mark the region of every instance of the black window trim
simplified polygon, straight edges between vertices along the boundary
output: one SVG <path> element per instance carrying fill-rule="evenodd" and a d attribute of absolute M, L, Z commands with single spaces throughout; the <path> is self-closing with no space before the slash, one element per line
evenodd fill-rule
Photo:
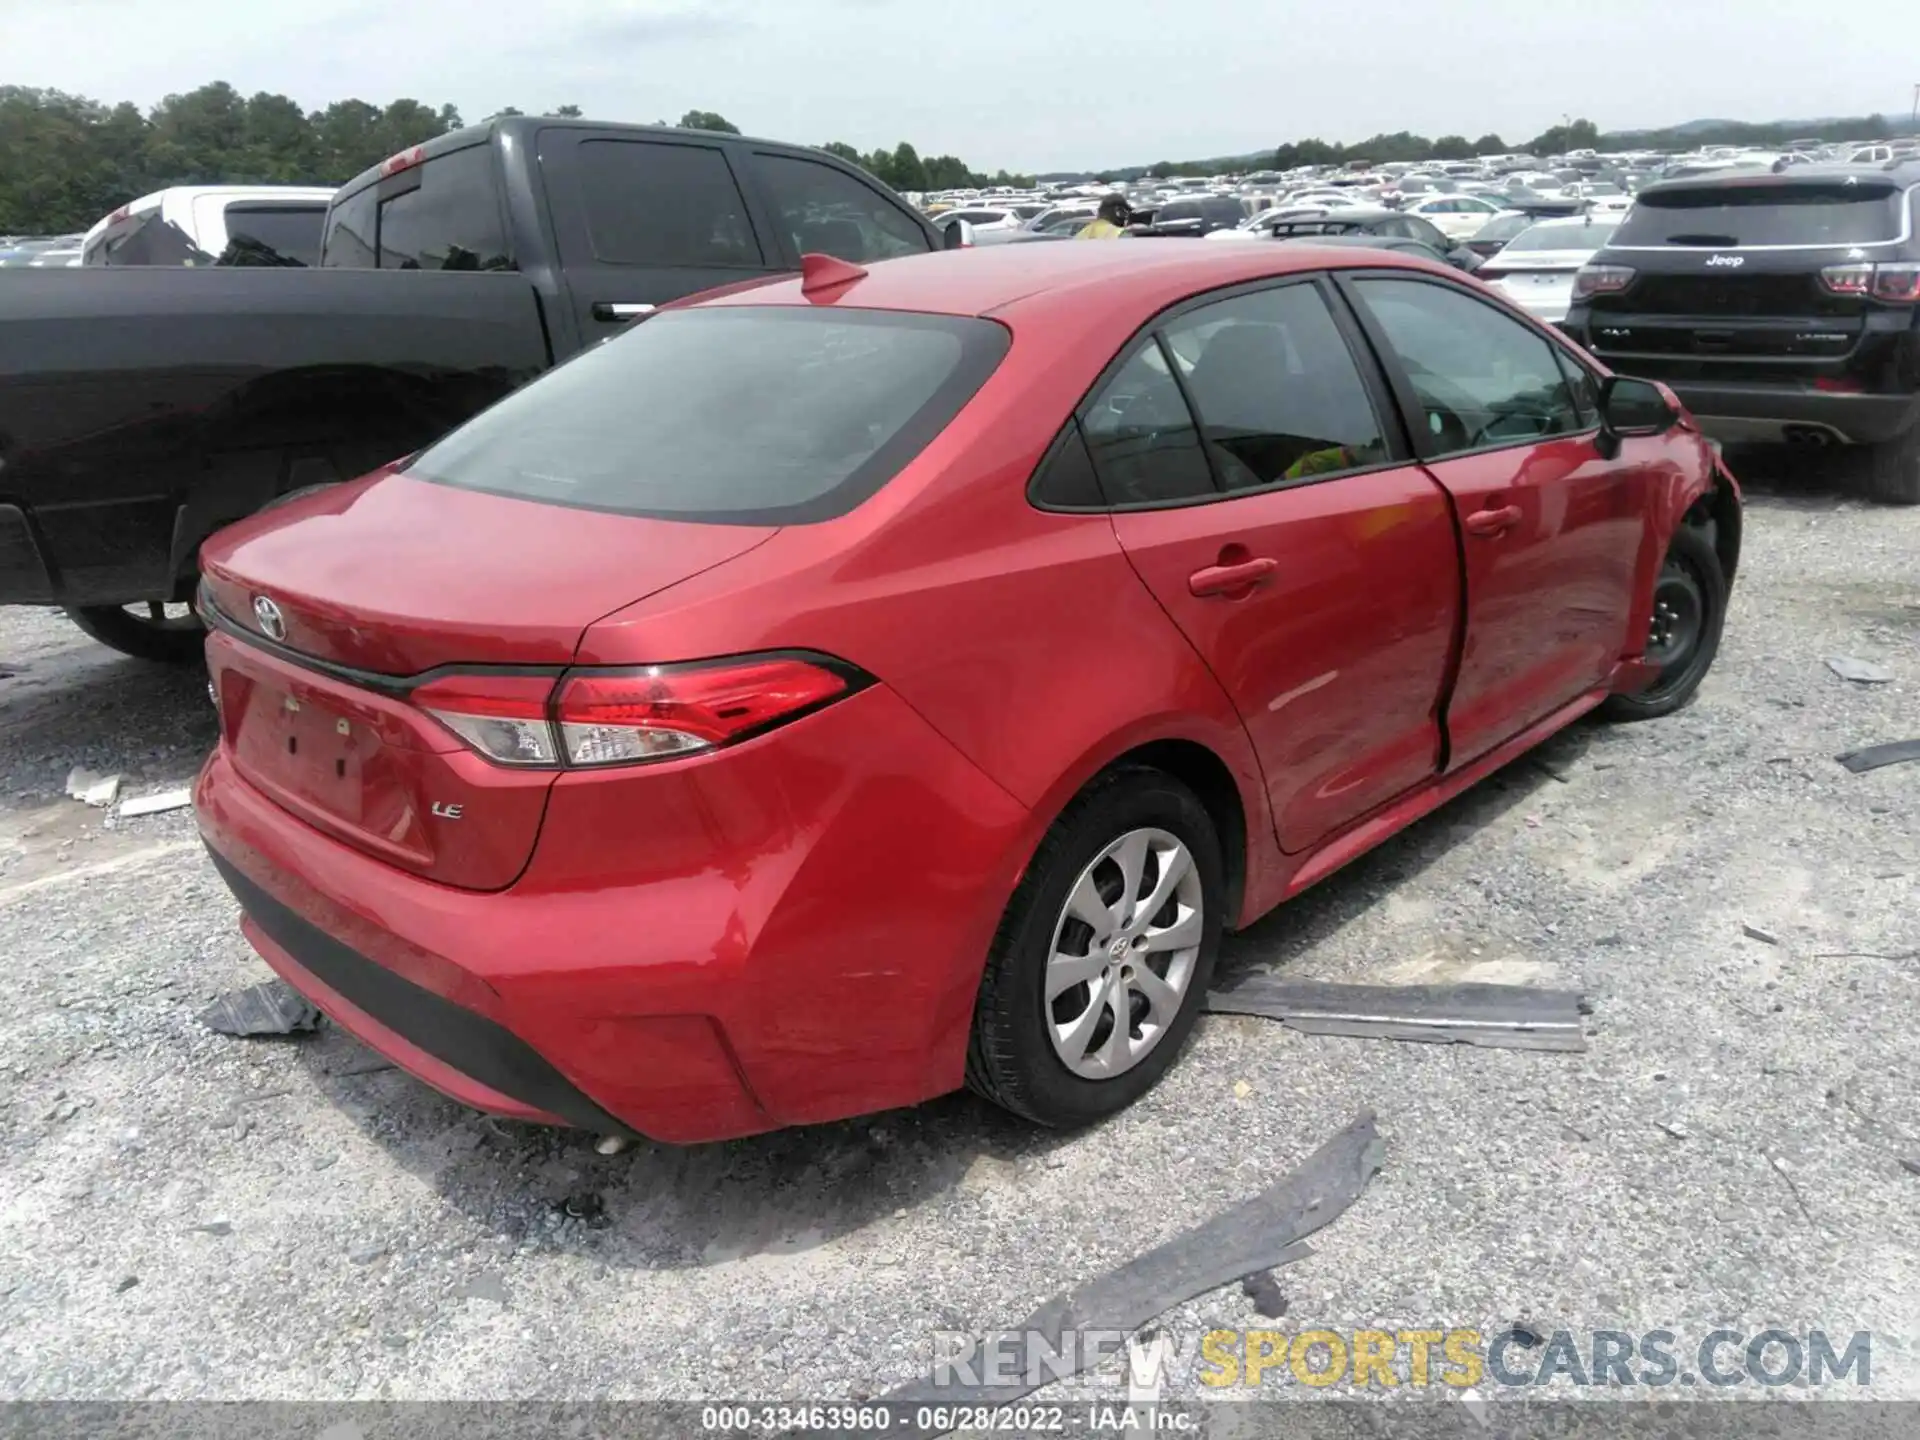
<path fill-rule="evenodd" d="M 683 269 L 706 269 L 736 271 L 752 276 L 779 272 L 777 257 L 773 256 L 738 169 L 734 163 L 734 152 L 741 148 L 703 135 L 699 139 L 654 134 L 636 135 L 595 132 L 583 133 L 573 146 L 569 165 L 577 185 L 582 234 L 592 256 L 588 264 L 616 269 L 656 271 Z M 604 259 L 593 246 L 590 197 L 587 193 L 581 169 L 588 145 L 606 143 L 660 145 L 683 149 L 706 150 L 719 154 L 740 202 L 741 214 L 761 258 L 756 262 L 736 262 L 709 260 L 670 263 Z"/>
<path fill-rule="evenodd" d="M 1036 497 L 1035 489 L 1058 440 L 1051 441 L 1028 482 L 1028 500 L 1035 508 L 1052 513 L 1124 513 L 1179 509 L 1238 500 L 1405 467 L 1417 462 L 1405 417 L 1383 373 L 1375 345 L 1357 323 L 1345 295 L 1330 283 L 1335 272 L 1319 270 L 1294 272 L 1235 283 L 1187 296 L 1152 316 L 1122 344 L 1070 412 L 1069 419 L 1083 428 L 1093 401 L 1126 364 L 1150 344 L 1158 346 L 1184 402 L 1215 488 L 1212 493 L 1155 501 L 1107 502 L 1099 512 L 1047 503 Z M 1373 465 L 1273 481 L 1263 486 L 1223 489 L 1213 448 L 1206 440 L 1203 421 L 1164 339 L 1164 329 L 1190 312 L 1246 295 L 1281 289 L 1298 284 L 1312 285 L 1319 293 L 1352 359 L 1386 444 L 1387 456 Z M 1097 453 L 1092 462 L 1104 496 L 1109 493 Z"/>
<path fill-rule="evenodd" d="M 1431 285 L 1480 304 L 1536 335 L 1556 353 L 1587 371 L 1597 391 L 1602 380 L 1570 350 L 1564 341 L 1530 316 L 1446 278 L 1418 269 L 1357 268 L 1338 272 L 1336 282 L 1371 345 L 1393 390 L 1402 422 L 1419 463 L 1427 465 L 1556 441 L 1596 437 L 1600 428 L 1598 421 L 1562 435 L 1524 437 L 1464 450 L 1441 452 L 1423 421 L 1425 411 L 1407 373 L 1394 352 L 1382 327 L 1353 288 L 1355 282 L 1368 279 L 1404 280 Z M 1577 400 L 1573 401 L 1576 418 L 1580 418 Z"/>

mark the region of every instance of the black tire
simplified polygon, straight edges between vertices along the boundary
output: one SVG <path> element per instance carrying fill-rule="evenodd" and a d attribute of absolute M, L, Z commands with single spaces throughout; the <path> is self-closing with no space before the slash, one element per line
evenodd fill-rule
<path fill-rule="evenodd" d="M 1673 538 L 1662 571 L 1656 579 L 1656 609 L 1647 658 L 1659 658 L 1663 622 L 1660 605 L 1667 600 L 1669 613 L 1696 605 L 1698 614 L 1667 620 L 1668 634 L 1681 627 L 1690 632 L 1667 646 L 1672 655 L 1652 685 L 1638 694 L 1609 696 L 1597 712 L 1605 720 L 1628 722 L 1658 718 L 1674 713 L 1690 703 L 1717 656 L 1726 617 L 1728 585 L 1716 551 L 1703 533 L 1684 524 Z"/>
<path fill-rule="evenodd" d="M 1869 496 L 1877 503 L 1896 505 L 1920 504 L 1920 422 L 1899 436 L 1872 448 L 1868 474 Z"/>
<path fill-rule="evenodd" d="M 1166 773 L 1131 766 L 1103 774 L 1069 805 L 1046 835 L 1002 919 L 981 982 L 967 1062 L 967 1085 L 982 1097 L 1037 1124 L 1062 1129 L 1092 1124 L 1126 1107 L 1152 1087 L 1174 1063 L 1193 1028 L 1211 980 L 1223 930 L 1225 897 L 1223 850 L 1209 813 L 1190 789 Z M 1165 831 L 1187 847 L 1200 885 L 1202 930 L 1196 958 L 1175 1019 L 1166 1025 L 1159 1041 L 1126 1071 L 1092 1081 L 1072 1073 L 1053 1048 L 1044 991 L 1048 963 L 1069 894 L 1087 868 L 1117 839 L 1143 827 Z"/>
<path fill-rule="evenodd" d="M 98 642 L 124 654 L 147 661 L 179 665 L 197 663 L 204 654 L 205 630 L 189 606 L 184 616 L 153 615 L 157 603 L 137 609 L 119 606 L 68 607 L 66 614 L 85 633 Z"/>

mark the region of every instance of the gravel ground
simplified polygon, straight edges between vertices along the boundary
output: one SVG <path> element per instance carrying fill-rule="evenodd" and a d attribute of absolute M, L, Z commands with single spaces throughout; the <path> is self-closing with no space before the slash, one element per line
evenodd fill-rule
<path fill-rule="evenodd" d="M 1130 1113 L 1088 1135 L 1039 1137 L 965 1096 L 882 1117 L 716 1146 L 599 1157 L 585 1138 L 489 1120 L 458 1108 L 332 1031 L 293 1042 L 234 1042 L 203 1029 L 196 1012 L 217 993 L 264 977 L 183 811 L 118 823 L 61 796 L 71 766 L 124 771 L 128 796 L 187 782 L 214 733 L 201 679 L 114 657 L 47 612 L 1 610 L 0 798 L 0 1397 L 821 1397 L 871 1396 L 925 1371 L 933 1330 L 1011 1325 L 1042 1299 L 1176 1233 L 1280 1175 L 1365 1106 L 1378 1111 L 1387 1168 L 1280 1281 L 1292 1306 L 1283 1328 L 1535 1327 L 1873 1331 L 1873 1395 L 1920 1399 L 1920 1172 L 1920 1060 L 1911 1039 L 1920 983 L 1920 765 L 1851 776 L 1835 752 L 1920 732 L 1920 510 L 1879 510 L 1782 478 L 1752 494 L 1747 551 L 1723 654 L 1697 705 L 1664 723 L 1576 728 L 1229 944 L 1229 962 L 1332 981 L 1514 980 L 1577 986 L 1593 1000 L 1590 1054 L 1543 1054 L 1301 1036 L 1260 1019 L 1209 1018 L 1170 1079 Z M 1168 1313 L 1168 1336 L 1269 1324 L 1232 1288 Z M 1886 664 L 1893 684 L 1850 685 L 1822 663 L 1841 653 Z M 1200 1393 L 1188 1366 L 1171 1393 Z"/>

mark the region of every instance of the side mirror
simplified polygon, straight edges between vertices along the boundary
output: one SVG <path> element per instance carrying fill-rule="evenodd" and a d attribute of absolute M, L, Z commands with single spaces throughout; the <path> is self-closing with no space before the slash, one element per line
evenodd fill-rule
<path fill-rule="evenodd" d="M 1471 273 L 1479 269 L 1484 262 L 1478 254 L 1466 246 L 1462 245 L 1449 250 L 1445 257 L 1447 263 L 1467 273 Z"/>
<path fill-rule="evenodd" d="M 973 247 L 975 241 L 974 228 L 971 222 L 963 219 L 955 219 L 942 226 L 944 250 L 954 250 Z"/>
<path fill-rule="evenodd" d="M 1663 434 L 1677 423 L 1679 415 L 1667 391 L 1656 383 L 1624 376 L 1611 376 L 1602 383 L 1599 396 L 1602 453 L 1609 458 L 1618 453 L 1620 440 L 1625 437 Z"/>

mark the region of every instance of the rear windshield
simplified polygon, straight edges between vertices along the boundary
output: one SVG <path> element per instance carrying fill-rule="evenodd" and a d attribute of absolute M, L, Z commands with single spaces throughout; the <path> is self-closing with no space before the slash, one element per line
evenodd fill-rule
<path fill-rule="evenodd" d="M 1773 184 L 1746 182 L 1642 193 L 1613 239 L 1617 246 L 1683 245 L 1722 248 L 1741 246 L 1838 247 L 1895 241 L 1902 233 L 1902 193 L 1885 183 Z"/>
<path fill-rule="evenodd" d="M 744 524 L 804 523 L 836 517 L 879 490 L 955 417 L 1006 353 L 1008 332 L 987 320 L 911 313 L 805 308 L 741 307 L 666 311 L 551 371 L 420 453 L 407 469 L 415 477 L 467 489 L 636 516 Z"/>
<path fill-rule="evenodd" d="M 326 208 L 323 204 L 295 207 L 280 205 L 243 203 L 226 207 L 225 219 L 230 245 L 238 241 L 241 251 L 253 247 L 301 267 L 318 264 L 321 236 Z"/>
<path fill-rule="evenodd" d="M 1597 221 L 1589 224 L 1566 224 L 1536 225 L 1524 231 L 1509 241 L 1505 248 L 1508 252 L 1598 249 L 1607 244 L 1618 228 L 1616 224 Z"/>

